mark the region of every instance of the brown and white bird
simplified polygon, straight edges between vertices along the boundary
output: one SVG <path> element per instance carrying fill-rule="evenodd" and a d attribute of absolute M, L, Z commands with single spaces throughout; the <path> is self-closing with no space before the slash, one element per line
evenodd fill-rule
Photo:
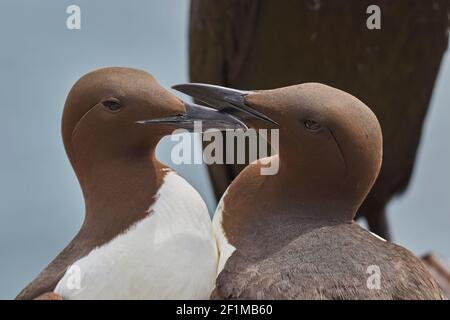
<path fill-rule="evenodd" d="M 207 299 L 214 287 L 218 260 L 216 243 L 206 205 L 200 195 L 188 182 L 158 161 L 155 156 L 155 148 L 161 138 L 172 133 L 175 126 L 191 130 L 195 121 L 203 121 L 203 129 L 214 128 L 223 129 L 245 128 L 244 124 L 235 118 L 212 109 L 183 102 L 160 86 L 151 75 L 143 71 L 126 68 L 106 68 L 89 73 L 76 82 L 66 100 L 62 121 L 62 135 L 67 154 L 80 183 L 85 202 L 85 219 L 80 231 L 61 253 L 18 295 L 17 299 L 54 298 L 74 299 Z"/>
<path fill-rule="evenodd" d="M 364 103 L 346 92 L 318 83 L 308 83 L 271 90 L 255 91 L 242 91 L 215 86 L 199 84 L 178 85 L 174 88 L 218 109 L 254 109 L 279 124 L 279 153 L 264 161 L 277 161 L 280 165 L 276 175 L 261 175 L 262 162 L 258 161 L 247 166 L 230 185 L 220 202 L 213 220 L 220 253 L 218 276 L 213 298 L 232 299 L 443 299 L 444 295 L 421 261 L 404 248 L 386 241 L 364 229 L 354 222 L 355 214 L 372 187 L 379 173 L 382 161 L 382 133 L 376 116 Z M 373 283 L 371 276 L 378 277 L 379 282 Z"/>

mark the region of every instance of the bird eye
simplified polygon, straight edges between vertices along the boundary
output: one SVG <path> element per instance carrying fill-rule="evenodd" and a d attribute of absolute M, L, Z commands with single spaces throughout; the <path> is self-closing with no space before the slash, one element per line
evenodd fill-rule
<path fill-rule="evenodd" d="M 118 112 L 121 108 L 122 107 L 119 100 L 115 98 L 110 98 L 103 101 L 102 100 L 102 105 L 109 111 L 114 112 Z"/>
<path fill-rule="evenodd" d="M 311 120 L 306 120 L 304 123 L 305 127 L 309 130 L 312 131 L 316 131 L 320 129 L 321 127 L 319 123 L 315 121 Z"/>

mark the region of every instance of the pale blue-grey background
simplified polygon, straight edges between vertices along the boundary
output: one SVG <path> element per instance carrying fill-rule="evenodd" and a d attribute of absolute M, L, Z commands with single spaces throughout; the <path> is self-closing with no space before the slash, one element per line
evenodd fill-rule
<path fill-rule="evenodd" d="M 106 66 L 127 66 L 144 69 L 150 72 L 167 88 L 172 84 L 187 81 L 187 38 L 188 0 L 123 1 L 87 0 L 66 1 L 58 0 L 1 0 L 0 5 L 0 241 L 0 298 L 12 298 L 64 247 L 77 231 L 83 219 L 83 204 L 80 189 L 65 155 L 60 136 L 60 117 L 67 92 L 79 77 L 90 70 Z M 405 195 L 393 202 L 389 209 L 396 241 L 419 254 L 431 250 L 450 256 L 449 230 L 450 224 L 450 111 L 448 107 L 450 100 L 450 58 L 446 56 L 437 82 L 414 176 L 411 187 Z M 179 172 L 201 192 L 211 211 L 215 206 L 205 168 L 201 166 L 176 168 Z M 66 7 L 71 4 L 80 5 L 82 12 L 82 30 L 66 29 Z M 160 159 L 167 163 L 170 143 L 167 138 L 158 148 Z"/>

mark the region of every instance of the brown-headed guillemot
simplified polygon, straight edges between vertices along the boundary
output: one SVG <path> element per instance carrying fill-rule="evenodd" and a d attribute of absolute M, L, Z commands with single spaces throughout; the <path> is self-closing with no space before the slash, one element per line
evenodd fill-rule
<path fill-rule="evenodd" d="M 155 156 L 155 148 L 162 137 L 171 134 L 175 127 L 191 130 L 194 126 L 194 121 L 201 121 L 205 130 L 209 128 L 228 129 L 245 128 L 244 123 L 232 116 L 206 107 L 184 102 L 162 88 L 150 74 L 140 70 L 125 68 L 105 68 L 87 74 L 76 82 L 67 97 L 62 118 L 62 133 L 65 149 L 81 186 L 85 202 L 85 219 L 79 232 L 55 259 L 18 295 L 16 299 L 207 299 L 214 287 L 218 260 L 216 243 L 207 207 L 199 194 L 188 182 L 158 161 Z"/>
<path fill-rule="evenodd" d="M 421 261 L 406 249 L 377 237 L 354 222 L 355 214 L 376 180 L 382 161 L 382 133 L 376 116 L 364 103 L 346 92 L 319 83 L 307 83 L 271 90 L 243 91 L 205 84 L 186 84 L 173 87 L 219 110 L 235 109 L 238 113 L 251 107 L 279 124 L 279 152 L 270 160 L 280 162 L 277 175 L 261 175 L 262 161 L 257 161 L 246 167 L 231 184 L 219 203 L 213 221 L 220 254 L 217 283 L 211 298 L 230 299 L 443 299 L 444 295 Z"/>

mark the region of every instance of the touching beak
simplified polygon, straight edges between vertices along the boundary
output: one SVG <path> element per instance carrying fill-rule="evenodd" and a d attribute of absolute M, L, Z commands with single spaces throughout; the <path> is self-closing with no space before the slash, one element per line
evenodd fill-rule
<path fill-rule="evenodd" d="M 242 120 L 259 119 L 273 124 L 278 125 L 276 122 L 264 114 L 245 104 L 245 97 L 253 92 L 249 91 L 244 91 L 213 85 L 198 83 L 190 83 L 188 84 L 180 84 L 172 86 L 172 88 L 196 99 L 219 111 L 235 116 Z"/>
<path fill-rule="evenodd" d="M 162 124 L 171 125 L 178 128 L 186 129 L 193 132 L 195 128 L 194 126 L 196 122 L 201 122 L 202 131 L 210 129 L 224 130 L 231 129 L 238 129 L 247 130 L 248 128 L 243 122 L 232 115 L 207 107 L 192 103 L 184 102 L 186 112 L 171 116 L 154 119 L 137 121 L 136 123 L 148 125 L 155 124 Z"/>

